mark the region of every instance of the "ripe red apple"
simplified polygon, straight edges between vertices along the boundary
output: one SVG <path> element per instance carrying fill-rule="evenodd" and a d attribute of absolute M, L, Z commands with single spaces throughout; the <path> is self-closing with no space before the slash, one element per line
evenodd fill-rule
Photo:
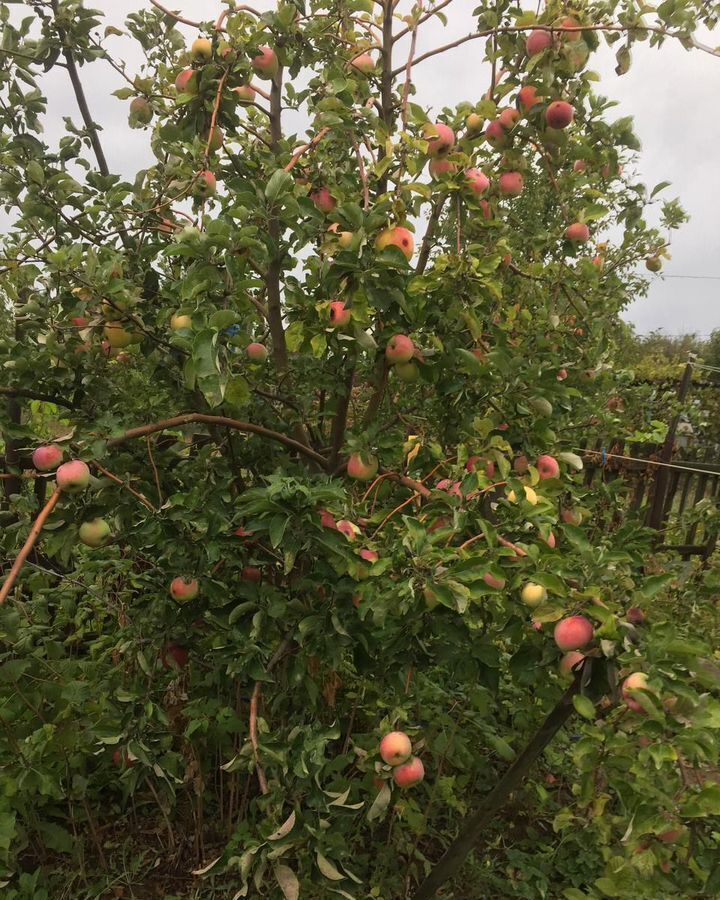
<path fill-rule="evenodd" d="M 178 93 L 183 93 L 195 96 L 198 92 L 198 83 L 197 74 L 195 70 L 189 68 L 180 72 L 176 78 L 175 83 L 175 87 Z"/>
<path fill-rule="evenodd" d="M 131 768 L 135 766 L 136 760 L 130 758 L 127 750 L 123 748 L 124 749 L 116 749 L 113 754 L 112 759 L 113 764 L 117 767 Z"/>
<path fill-rule="evenodd" d="M 499 190 L 502 195 L 507 196 L 518 196 L 522 193 L 524 185 L 524 180 L 522 174 L 518 172 L 506 172 L 500 175 L 499 182 Z"/>
<path fill-rule="evenodd" d="M 378 236 L 376 240 L 376 247 L 379 251 L 383 251 L 387 246 L 396 246 L 402 251 L 408 260 L 411 260 L 414 250 L 414 239 L 412 234 L 407 228 L 400 226 L 394 226 L 383 230 Z"/>
<path fill-rule="evenodd" d="M 685 828 L 680 827 L 678 828 L 674 828 L 657 834 L 657 837 L 661 842 L 670 844 L 678 841 L 685 835 Z"/>
<path fill-rule="evenodd" d="M 199 584 L 197 579 L 178 576 L 172 580 L 169 590 L 170 594 L 175 601 L 180 602 L 187 602 L 197 598 L 199 591 Z"/>
<path fill-rule="evenodd" d="M 503 109 L 499 115 L 497 120 L 504 129 L 508 132 L 512 130 L 520 119 L 520 114 L 516 108 L 508 107 Z"/>
<path fill-rule="evenodd" d="M 632 607 L 627 610 L 626 615 L 627 621 L 636 626 L 644 624 L 646 617 L 644 611 L 638 607 Z"/>
<path fill-rule="evenodd" d="M 32 455 L 32 461 L 35 468 L 41 472 L 47 472 L 56 469 L 63 459 L 63 452 L 61 448 L 54 444 L 41 446 L 36 448 Z"/>
<path fill-rule="evenodd" d="M 586 161 L 579 159 L 574 162 L 573 167 L 573 171 L 577 173 L 584 173 L 588 167 Z"/>
<path fill-rule="evenodd" d="M 378 469 L 378 458 L 371 454 L 353 453 L 349 458 L 347 466 L 347 472 L 348 476 L 356 480 L 363 481 L 370 481 L 376 477 Z"/>
<path fill-rule="evenodd" d="M 393 769 L 393 778 L 396 784 L 401 788 L 407 788 L 415 785 L 423 781 L 425 772 L 423 762 L 417 757 L 412 757 L 409 761 Z"/>
<path fill-rule="evenodd" d="M 71 324 L 76 327 L 80 329 L 85 328 L 89 325 L 89 320 L 85 317 L 80 316 L 76 316 L 71 318 Z"/>
<path fill-rule="evenodd" d="M 381 757 L 385 763 L 393 767 L 405 763 L 410 757 L 412 753 L 412 745 L 409 737 L 404 732 L 398 731 L 393 731 L 384 736 L 380 743 L 380 753 Z"/>
<path fill-rule="evenodd" d="M 327 187 L 324 186 L 312 191 L 309 196 L 317 209 L 325 214 L 332 212 L 337 207 L 337 202 Z"/>
<path fill-rule="evenodd" d="M 586 242 L 590 239 L 590 232 L 588 226 L 584 223 L 576 222 L 567 227 L 565 234 L 567 239 L 570 241 L 579 243 Z"/>
<path fill-rule="evenodd" d="M 529 469 L 529 460 L 525 454 L 521 454 L 520 456 L 516 457 L 513 463 L 513 468 L 516 473 L 521 475 L 526 473 Z"/>
<path fill-rule="evenodd" d="M 56 473 L 56 478 L 57 486 L 63 491 L 70 493 L 75 493 L 81 491 L 88 487 L 90 476 L 90 471 L 87 465 L 81 460 L 73 460 L 59 466 Z"/>
<path fill-rule="evenodd" d="M 262 572 L 258 567 L 252 566 L 246 566 L 241 569 L 241 577 L 243 581 L 254 583 L 259 583 L 262 579 Z"/>
<path fill-rule="evenodd" d="M 362 549 L 359 554 L 362 559 L 367 562 L 374 563 L 379 560 L 379 553 L 376 551 L 368 549 Z"/>
<path fill-rule="evenodd" d="M 205 199 L 216 194 L 216 178 L 212 172 L 205 170 L 198 173 L 193 184 L 193 196 L 198 199 Z"/>
<path fill-rule="evenodd" d="M 503 149 L 509 145 L 510 141 L 508 134 L 498 119 L 490 122 L 486 128 L 485 133 L 485 137 L 488 143 L 495 149 Z"/>
<path fill-rule="evenodd" d="M 550 128 L 557 129 L 563 129 L 573 122 L 574 114 L 574 109 L 572 105 L 564 101 L 553 101 L 548 107 L 545 114 L 547 124 Z"/>
<path fill-rule="evenodd" d="M 95 549 L 102 546 L 110 539 L 111 531 L 109 524 L 103 518 L 94 518 L 92 520 L 82 523 L 78 530 L 79 539 L 84 544 Z"/>
<path fill-rule="evenodd" d="M 198 38 L 193 43 L 191 47 L 191 55 L 196 62 L 204 63 L 210 60 L 212 56 L 212 42 L 206 38 Z"/>
<path fill-rule="evenodd" d="M 262 343 L 256 342 L 251 342 L 246 349 L 246 354 L 251 361 L 257 363 L 262 363 L 266 361 L 268 356 L 268 350 Z"/>
<path fill-rule="evenodd" d="M 395 364 L 394 369 L 395 375 L 402 381 L 408 383 L 412 383 L 418 380 L 420 376 L 420 370 L 418 366 L 413 360 L 409 362 Z"/>
<path fill-rule="evenodd" d="M 276 54 L 274 50 L 267 46 L 262 46 L 259 53 L 252 59 L 252 66 L 256 72 L 261 78 L 271 79 L 279 72 L 279 62 Z"/>
<path fill-rule="evenodd" d="M 161 652 L 161 662 L 164 668 L 168 669 L 173 668 L 183 668 L 187 665 L 189 658 L 189 653 L 186 648 L 174 642 L 170 642 L 164 646 Z"/>
<path fill-rule="evenodd" d="M 547 592 L 544 586 L 533 582 L 529 582 L 522 587 L 521 596 L 521 601 L 531 608 L 537 607 L 547 599 Z"/>
<path fill-rule="evenodd" d="M 474 168 L 469 168 L 464 171 L 467 186 L 474 194 L 478 196 L 484 193 L 490 187 L 490 180 L 481 170 Z"/>
<path fill-rule="evenodd" d="M 554 631 L 554 638 L 557 645 L 563 651 L 579 650 L 585 647 L 592 641 L 594 633 L 592 625 L 588 619 L 583 616 L 575 615 L 560 620 L 556 625 Z"/>
<path fill-rule="evenodd" d="M 411 360 L 415 352 L 415 347 L 412 340 L 404 334 L 397 334 L 391 338 L 386 346 L 385 355 L 388 362 L 391 366 L 397 363 L 406 363 Z"/>
<path fill-rule="evenodd" d="M 446 175 L 454 175 L 457 171 L 457 165 L 454 163 L 446 159 L 436 159 L 431 159 L 428 167 L 429 173 L 433 179 L 437 179 Z"/>
<path fill-rule="evenodd" d="M 350 541 L 354 541 L 361 532 L 359 527 L 354 523 L 348 520 L 339 520 L 336 526 L 337 530 L 345 536 Z"/>
<path fill-rule="evenodd" d="M 330 303 L 330 310 L 329 314 L 331 327 L 336 328 L 345 327 L 351 320 L 352 314 L 350 309 L 346 307 L 344 301 L 336 300 Z"/>
<path fill-rule="evenodd" d="M 245 104 L 254 103 L 256 96 L 256 90 L 249 85 L 246 84 L 238 86 L 233 89 L 238 98 L 239 102 Z"/>
<path fill-rule="evenodd" d="M 581 512 L 570 508 L 561 508 L 561 517 L 564 523 L 579 526 L 582 522 L 583 517 Z"/>
<path fill-rule="evenodd" d="M 447 155 L 453 147 L 455 143 L 455 135 L 452 129 L 448 126 L 442 123 L 425 125 L 424 132 L 428 140 L 428 154 L 432 157 L 439 157 Z"/>
<path fill-rule="evenodd" d="M 478 204 L 480 208 L 483 219 L 487 220 L 491 219 L 493 215 L 491 206 L 487 200 L 481 199 Z"/>
<path fill-rule="evenodd" d="M 566 368 L 561 368 L 556 375 L 556 379 L 559 381 L 564 381 L 568 376 L 568 372 Z"/>
<path fill-rule="evenodd" d="M 629 675 L 624 681 L 622 687 L 622 696 L 629 708 L 638 713 L 643 713 L 645 712 L 641 704 L 635 699 L 633 699 L 632 692 L 639 690 L 648 690 L 648 678 L 646 674 L 641 672 L 637 672 Z"/>
<path fill-rule="evenodd" d="M 549 548 L 553 549 L 556 547 L 556 539 L 554 533 L 550 532 L 547 539 L 546 538 L 545 542 Z"/>
<path fill-rule="evenodd" d="M 536 465 L 540 479 L 543 480 L 559 477 L 560 469 L 558 462 L 554 457 L 547 455 L 542 455 L 537 458 Z"/>
<path fill-rule="evenodd" d="M 531 85 L 527 85 L 522 87 L 518 93 L 517 102 L 520 109 L 525 112 L 529 111 L 533 106 L 540 102 L 540 98 L 536 87 Z"/>
<path fill-rule="evenodd" d="M 552 36 L 550 32 L 541 30 L 535 30 L 531 32 L 526 41 L 526 51 L 529 56 L 533 56 L 550 48 L 553 42 Z"/>
<path fill-rule="evenodd" d="M 559 671 L 563 677 L 572 677 L 574 667 L 576 666 L 586 658 L 584 654 L 574 650 L 567 653 L 562 657 L 559 667 Z"/>
<path fill-rule="evenodd" d="M 579 29 L 580 24 L 576 19 L 571 16 L 565 16 L 559 24 L 558 29 L 564 32 L 563 35 L 564 40 L 571 42 L 576 42 L 582 39 L 582 30 L 565 30 L 568 29 Z"/>
<path fill-rule="evenodd" d="M 325 510 L 320 510 L 320 525 L 324 528 L 337 529 L 337 525 L 336 521 L 334 517 L 329 511 Z"/>
<path fill-rule="evenodd" d="M 350 63 L 351 67 L 365 75 L 369 75 L 375 72 L 375 61 L 369 52 L 364 52 L 353 58 Z"/>
<path fill-rule="evenodd" d="M 498 577 L 488 572 L 483 577 L 483 581 L 490 587 L 499 590 L 505 588 L 506 581 L 504 578 Z"/>

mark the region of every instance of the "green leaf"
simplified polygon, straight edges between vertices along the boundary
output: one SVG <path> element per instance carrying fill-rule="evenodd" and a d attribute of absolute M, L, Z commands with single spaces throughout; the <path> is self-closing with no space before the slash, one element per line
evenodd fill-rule
<path fill-rule="evenodd" d="M 283 894 L 284 900 L 297 900 L 300 896 L 300 884 L 297 877 L 291 868 L 283 864 L 278 864 L 273 867 L 273 873 L 278 884 Z"/>
<path fill-rule="evenodd" d="M 224 398 L 226 403 L 235 407 L 241 407 L 246 406 L 250 398 L 250 389 L 248 383 L 242 376 L 234 375 L 229 378 L 226 385 Z"/>
<path fill-rule="evenodd" d="M 532 577 L 532 580 L 545 587 L 550 592 L 560 597 L 567 597 L 567 588 L 564 582 L 558 576 L 545 572 L 535 572 Z"/>
<path fill-rule="evenodd" d="M 712 784 L 704 788 L 698 793 L 689 797 L 683 805 L 681 809 L 681 817 L 690 818 L 720 815 L 720 784 Z"/>
<path fill-rule="evenodd" d="M 209 324 L 213 329 L 221 330 L 240 321 L 240 317 L 236 311 L 227 309 L 229 310 L 218 310 L 210 317 Z"/>
<path fill-rule="evenodd" d="M 567 524 L 563 524 L 562 529 L 565 536 L 572 545 L 581 552 L 585 552 L 591 549 L 591 545 L 587 539 L 584 531 L 575 525 Z"/>
<path fill-rule="evenodd" d="M 642 597 L 648 599 L 656 595 L 666 587 L 675 578 L 674 574 L 660 574 L 662 575 L 649 576 L 645 578 L 641 586 L 637 589 L 636 593 Z"/>
<path fill-rule="evenodd" d="M 573 698 L 573 704 L 576 711 L 584 718 L 590 720 L 594 720 L 596 716 L 595 707 L 591 700 L 587 697 L 577 693 Z"/>
<path fill-rule="evenodd" d="M 653 189 L 650 195 L 651 200 L 654 197 L 672 183 L 668 181 L 663 181 L 656 185 Z"/>
<path fill-rule="evenodd" d="M 376 820 L 381 820 L 385 817 L 392 795 L 391 789 L 389 783 L 385 782 L 375 798 L 369 809 L 366 817 L 368 822 L 372 822 Z"/>
<path fill-rule="evenodd" d="M 281 169 L 274 172 L 266 185 L 265 196 L 268 202 L 271 206 L 276 202 L 279 197 L 293 189 L 294 183 L 292 176 L 287 172 Z"/>

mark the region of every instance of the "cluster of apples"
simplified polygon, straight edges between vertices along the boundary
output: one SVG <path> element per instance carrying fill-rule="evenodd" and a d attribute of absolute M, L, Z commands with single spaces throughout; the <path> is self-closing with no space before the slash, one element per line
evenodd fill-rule
<path fill-rule="evenodd" d="M 394 731 L 385 735 L 380 742 L 380 755 L 383 761 L 392 768 L 392 776 L 395 783 L 402 788 L 407 788 L 415 785 L 423 781 L 425 773 L 424 766 L 420 758 L 412 755 L 412 744 L 408 735 L 400 731 Z"/>
<path fill-rule="evenodd" d="M 62 464 L 63 454 L 62 448 L 54 444 L 37 447 L 32 455 L 32 462 L 37 471 L 44 473 L 56 471 L 56 483 L 59 489 L 67 494 L 79 493 L 88 487 L 90 479 L 90 471 L 85 461 L 75 459 Z M 109 525 L 104 519 L 95 518 L 80 525 L 78 531 L 79 538 L 82 543 L 93 548 L 101 547 L 111 538 L 111 530 Z"/>
<path fill-rule="evenodd" d="M 211 40 L 201 36 L 192 43 L 190 50 L 192 65 L 181 70 L 175 80 L 175 88 L 179 97 L 196 97 L 199 92 L 199 69 L 212 60 L 215 52 L 220 59 L 227 60 L 235 51 L 225 42 L 220 42 L 215 50 Z M 261 46 L 250 62 L 253 71 L 259 78 L 270 79 L 275 77 L 279 70 L 279 60 L 274 49 L 268 46 Z M 192 194 L 197 200 L 204 201 L 215 194 L 217 189 L 217 180 L 215 175 L 210 169 L 204 169 L 197 173 L 192 183 Z M 213 153 L 220 149 L 224 142 L 224 134 L 218 125 L 207 129 L 203 136 L 209 153 Z M 255 102 L 257 91 L 250 83 L 243 83 L 231 88 L 241 104 L 250 104 Z M 135 120 L 145 124 L 150 121 L 152 114 L 148 103 L 149 116 L 145 109 L 147 102 L 144 98 L 136 98 L 131 105 L 131 116 L 135 115 Z M 137 107 L 133 113 L 133 103 Z"/>

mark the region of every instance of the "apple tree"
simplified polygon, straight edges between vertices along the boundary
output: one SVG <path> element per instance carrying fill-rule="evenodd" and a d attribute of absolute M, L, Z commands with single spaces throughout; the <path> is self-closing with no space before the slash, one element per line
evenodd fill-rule
<path fill-rule="evenodd" d="M 637 179 L 632 110 L 613 112 L 590 65 L 600 45 L 612 45 L 619 75 L 629 69 L 634 44 L 679 41 L 694 52 L 713 52 L 693 35 L 717 22 L 717 4 L 688 0 L 643 7 L 630 0 L 478 4 L 471 35 L 422 51 L 417 38 L 454 15 L 451 0 L 283 0 L 266 11 L 232 1 L 219 5 L 215 21 L 198 22 L 155 1 L 140 3 L 120 29 L 77 0 L 2 3 L 0 195 L 7 219 L 0 264 L 3 470 L 0 710 L 3 767 L 0 848 L 7 897 L 157 890 L 168 896 L 427 898 L 449 882 L 457 897 L 713 896 L 718 890 L 720 673 L 709 642 L 719 634 L 712 572 L 690 572 L 654 551 L 653 536 L 626 512 L 622 481 L 585 486 L 581 447 L 606 426 L 597 399 L 612 383 L 620 311 L 645 285 L 638 262 L 655 271 L 684 212 L 674 200 L 662 203 Z M 132 129 L 142 130 L 151 162 L 140 171 L 113 172 L 107 160 L 122 157 L 92 116 L 85 85 L 110 64 Z M 475 40 L 483 83 L 457 106 L 430 110 L 413 86 L 414 73 Z M 72 112 L 47 105 L 48 80 L 66 85 Z M 138 67 L 123 62 L 129 40 L 140 48 Z M 65 126 L 58 141 L 45 137 L 46 123 Z"/>

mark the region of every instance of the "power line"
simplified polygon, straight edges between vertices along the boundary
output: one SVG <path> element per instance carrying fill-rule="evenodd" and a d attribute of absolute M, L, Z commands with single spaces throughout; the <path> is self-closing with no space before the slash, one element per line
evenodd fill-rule
<path fill-rule="evenodd" d="M 720 280 L 720 276 L 704 275 L 675 275 L 667 274 L 662 277 L 672 279 L 686 279 L 709 280 Z"/>

